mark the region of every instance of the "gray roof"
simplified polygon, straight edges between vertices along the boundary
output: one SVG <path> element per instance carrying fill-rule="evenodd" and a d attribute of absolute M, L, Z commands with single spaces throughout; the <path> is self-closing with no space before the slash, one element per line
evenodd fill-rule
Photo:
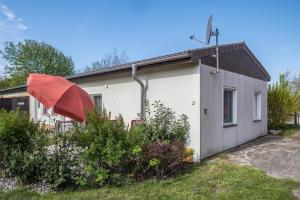
<path fill-rule="evenodd" d="M 134 64 L 140 67 L 156 67 L 164 65 L 180 63 L 198 63 L 200 58 L 206 64 L 213 65 L 209 60 L 210 56 L 215 54 L 215 46 L 210 47 L 193 49 L 180 52 L 152 58 L 137 61 L 114 66 L 110 68 L 98 70 L 96 71 L 76 74 L 72 76 L 66 77 L 69 81 L 81 79 L 87 77 L 93 77 L 107 74 L 125 70 L 130 70 L 132 65 Z M 249 75 L 262 80 L 269 81 L 271 77 L 266 70 L 254 55 L 249 49 L 243 41 L 239 43 L 234 43 L 222 45 L 219 45 L 220 61 L 224 60 L 229 61 L 231 57 L 233 58 L 237 56 L 246 56 L 250 58 L 252 64 L 247 63 L 243 63 L 245 68 L 241 74 Z M 0 95 L 15 92 L 26 91 L 26 85 L 19 85 L 21 86 L 0 90 Z M 240 71 L 237 72 L 236 69 L 227 68 L 226 63 L 222 65 L 222 61 L 220 68 L 224 68 L 223 69 L 240 73 Z M 227 53 L 235 52 L 239 51 L 243 51 L 243 54 L 230 55 Z M 250 72 L 251 70 L 257 71 L 254 73 L 248 73 L 247 70 Z M 234 61 L 233 59 L 231 63 Z M 253 66 L 255 66 L 255 70 Z"/>

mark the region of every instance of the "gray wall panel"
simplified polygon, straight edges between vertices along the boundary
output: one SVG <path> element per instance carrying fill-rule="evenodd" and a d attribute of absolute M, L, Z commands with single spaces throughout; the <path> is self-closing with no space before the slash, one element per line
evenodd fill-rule
<path fill-rule="evenodd" d="M 234 147 L 261 136 L 267 133 L 267 82 L 243 75 L 227 71 L 220 70 L 220 74 L 217 75 L 209 73 L 214 71 L 216 69 L 205 65 L 201 65 L 200 75 L 201 83 L 201 98 L 200 102 L 201 114 L 201 159 Z M 224 86 L 229 87 L 237 88 L 237 126 L 223 128 L 223 90 Z M 262 120 L 259 122 L 253 122 L 253 91 L 260 91 L 262 95 L 261 100 L 261 112 Z M 204 114 L 204 109 L 207 109 L 207 115 Z"/>

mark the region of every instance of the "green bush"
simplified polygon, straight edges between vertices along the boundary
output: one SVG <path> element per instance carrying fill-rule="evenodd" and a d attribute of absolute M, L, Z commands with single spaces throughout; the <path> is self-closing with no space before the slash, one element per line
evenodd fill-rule
<path fill-rule="evenodd" d="M 149 142 L 169 142 L 173 141 L 178 140 L 185 144 L 188 143 L 189 135 L 189 130 L 190 126 L 188 122 L 188 117 L 183 114 L 177 118 L 174 111 L 170 108 L 164 106 L 164 104 L 159 101 L 156 101 L 152 104 L 146 103 L 146 119 L 144 122 L 144 133 L 148 138 Z"/>
<path fill-rule="evenodd" d="M 43 179 L 44 180 L 52 184 L 56 189 L 69 188 L 73 187 L 76 185 L 81 172 L 80 161 L 80 157 L 82 149 L 76 146 L 75 141 L 74 141 L 70 132 L 64 133 L 55 133 L 49 144 L 47 154 L 47 159 L 44 164 Z"/>
<path fill-rule="evenodd" d="M 45 181 L 51 183 L 57 189 L 75 186 L 76 179 L 80 174 L 79 160 L 81 151 L 81 149 L 74 144 L 71 133 L 51 133 L 41 125 L 30 120 L 27 113 L 18 110 L 13 112 L 0 111 L 0 147 L 2 155 L 3 155 L 1 165 L 3 169 L 5 176 L 10 177 L 17 177 L 22 182 L 30 183 L 40 181 Z"/>
<path fill-rule="evenodd" d="M 181 141 L 177 140 L 166 143 L 167 142 L 159 142 L 159 141 L 151 143 L 143 147 L 143 149 L 138 149 L 138 153 L 133 155 L 132 161 L 135 162 L 132 164 L 133 174 L 136 180 L 142 180 L 153 177 L 160 179 L 172 176 L 181 171 L 185 165 L 184 159 L 190 156 L 193 156 L 193 151 L 187 152 L 184 145 Z"/>
<path fill-rule="evenodd" d="M 125 126 L 121 116 L 113 120 L 108 117 L 105 111 L 101 113 L 95 111 L 89 114 L 85 124 L 81 126 L 77 125 L 75 129 L 76 140 L 78 145 L 84 150 L 81 159 L 84 166 L 84 172 L 81 177 L 76 180 L 81 185 L 88 185 L 97 186 L 107 184 L 113 184 L 118 185 L 129 182 L 131 178 L 143 179 L 154 176 L 160 178 L 173 174 L 180 169 L 183 164 L 184 154 L 185 150 L 184 146 L 188 141 L 189 124 L 185 115 L 181 115 L 178 119 L 172 109 L 165 107 L 160 101 L 153 104 L 147 104 L 147 119 L 141 124 L 131 128 L 130 130 Z"/>
<path fill-rule="evenodd" d="M 1 111 L 0 114 L 0 148 L 2 151 L 2 156 L 1 165 L 3 169 L 5 176 L 12 177 L 17 177 L 21 181 L 26 182 L 30 182 L 34 181 L 39 180 L 42 174 L 43 170 L 43 165 L 46 160 L 47 131 L 44 128 L 44 127 L 30 120 L 29 116 L 26 112 L 18 111 L 11 112 Z"/>
<path fill-rule="evenodd" d="M 184 164 L 184 158 L 187 156 L 185 152 L 185 146 L 188 142 L 189 130 L 190 126 L 189 125 L 187 115 L 181 115 L 177 118 L 174 111 L 170 108 L 164 106 L 160 101 L 156 101 L 152 104 L 146 103 L 146 118 L 143 123 L 131 129 L 128 139 L 132 150 L 131 157 L 133 173 L 136 179 L 142 180 L 151 177 L 162 178 L 174 174 L 181 169 Z"/>
<path fill-rule="evenodd" d="M 15 149 L 19 148 L 22 151 L 31 151 L 33 147 L 33 142 L 32 144 L 31 137 L 32 137 L 37 133 L 39 128 L 39 124 L 35 123 L 29 119 L 29 115 L 25 112 L 20 111 L 18 110 L 14 112 L 7 112 L 3 110 L 0 113 L 0 144 L 5 150 L 10 149 Z"/>
<path fill-rule="evenodd" d="M 126 136 L 128 133 L 127 129 L 124 124 L 123 120 L 121 116 L 113 120 L 109 119 L 105 111 L 101 113 L 96 112 L 98 111 L 94 111 L 89 113 L 87 118 L 86 123 L 83 127 L 76 126 L 75 130 L 77 143 L 80 147 L 84 149 L 82 156 L 82 162 L 84 166 L 84 177 L 88 185 L 102 185 L 110 182 L 110 180 L 115 179 L 125 173 L 124 167 L 128 161 L 128 153 L 126 141 Z"/>
<path fill-rule="evenodd" d="M 178 172 L 178 170 L 182 168 L 184 163 L 183 161 L 185 157 L 185 148 L 183 143 L 177 140 L 178 141 L 172 141 L 171 143 L 155 142 L 147 146 L 144 153 L 144 159 L 149 162 L 148 163 L 149 171 L 152 176 L 152 174 L 157 178 L 164 178 L 177 172 Z"/>
<path fill-rule="evenodd" d="M 285 124 L 292 114 L 293 114 L 300 111 L 300 93 L 293 93 L 289 84 L 284 74 L 282 74 L 281 73 L 279 82 L 269 85 L 268 92 L 268 123 L 269 129 L 277 129 L 281 126 Z"/>
<path fill-rule="evenodd" d="M 172 109 L 165 107 L 161 102 L 156 102 L 151 105 L 147 105 L 147 118 L 142 124 L 129 128 L 125 125 L 121 115 L 114 119 L 110 119 L 105 111 L 99 113 L 96 110 L 87 114 L 86 122 L 82 124 L 76 124 L 72 130 L 64 133 L 55 133 L 47 131 L 43 126 L 30 120 L 28 114 L 20 111 L 12 112 L 0 111 L 0 150 L 1 158 L 0 162 L 5 176 L 10 177 L 16 177 L 23 182 L 28 183 L 39 181 L 51 183 L 55 189 L 61 189 L 80 186 L 81 187 L 96 187 L 107 184 L 120 185 L 128 183 L 136 179 L 141 180 L 152 177 L 163 178 L 175 174 L 183 165 L 183 161 L 185 154 L 185 146 L 188 141 L 189 124 L 185 115 L 181 115 L 178 119 Z"/>

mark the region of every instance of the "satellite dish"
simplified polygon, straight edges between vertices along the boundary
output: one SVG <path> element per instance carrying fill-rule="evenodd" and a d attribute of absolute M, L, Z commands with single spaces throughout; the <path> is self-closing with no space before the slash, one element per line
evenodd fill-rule
<path fill-rule="evenodd" d="M 219 74 L 219 45 L 218 43 L 219 31 L 216 27 L 215 31 L 212 30 L 212 25 L 213 17 L 211 14 L 208 19 L 207 27 L 206 32 L 206 38 L 205 42 L 202 41 L 197 39 L 195 35 L 191 35 L 190 38 L 190 39 L 206 45 L 209 46 L 210 46 L 210 40 L 213 35 L 215 38 L 216 44 L 214 48 L 215 48 L 215 52 L 216 52 L 214 56 L 216 59 L 216 66 L 217 70 L 213 72 L 210 73 L 213 74 Z"/>
<path fill-rule="evenodd" d="M 213 24 L 213 16 L 211 15 L 209 15 L 207 26 L 206 33 L 206 38 L 205 42 L 202 41 L 197 39 L 196 35 L 192 35 L 191 34 L 190 39 L 206 45 L 209 46 L 210 46 L 210 41 L 212 36 L 216 37 L 215 38 L 216 44 L 217 47 L 218 45 L 219 30 L 216 28 L 213 32 L 212 22 Z"/>
<path fill-rule="evenodd" d="M 212 25 L 213 17 L 211 14 L 208 19 L 207 27 L 206 34 L 206 43 L 209 44 L 210 43 L 210 39 L 212 35 Z"/>

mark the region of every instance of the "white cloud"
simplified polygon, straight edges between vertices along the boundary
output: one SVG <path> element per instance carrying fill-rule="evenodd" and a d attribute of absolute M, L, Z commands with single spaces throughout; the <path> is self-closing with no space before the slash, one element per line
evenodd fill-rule
<path fill-rule="evenodd" d="M 7 6 L 2 4 L 1 6 L 0 4 L 0 11 L 5 17 L 5 19 L 1 21 L 0 22 L 0 26 L 3 27 L 8 27 L 6 26 L 12 27 L 19 30 L 25 30 L 29 28 L 23 23 L 23 22 L 22 18 L 18 18 L 14 13 L 14 12 L 10 10 Z"/>

